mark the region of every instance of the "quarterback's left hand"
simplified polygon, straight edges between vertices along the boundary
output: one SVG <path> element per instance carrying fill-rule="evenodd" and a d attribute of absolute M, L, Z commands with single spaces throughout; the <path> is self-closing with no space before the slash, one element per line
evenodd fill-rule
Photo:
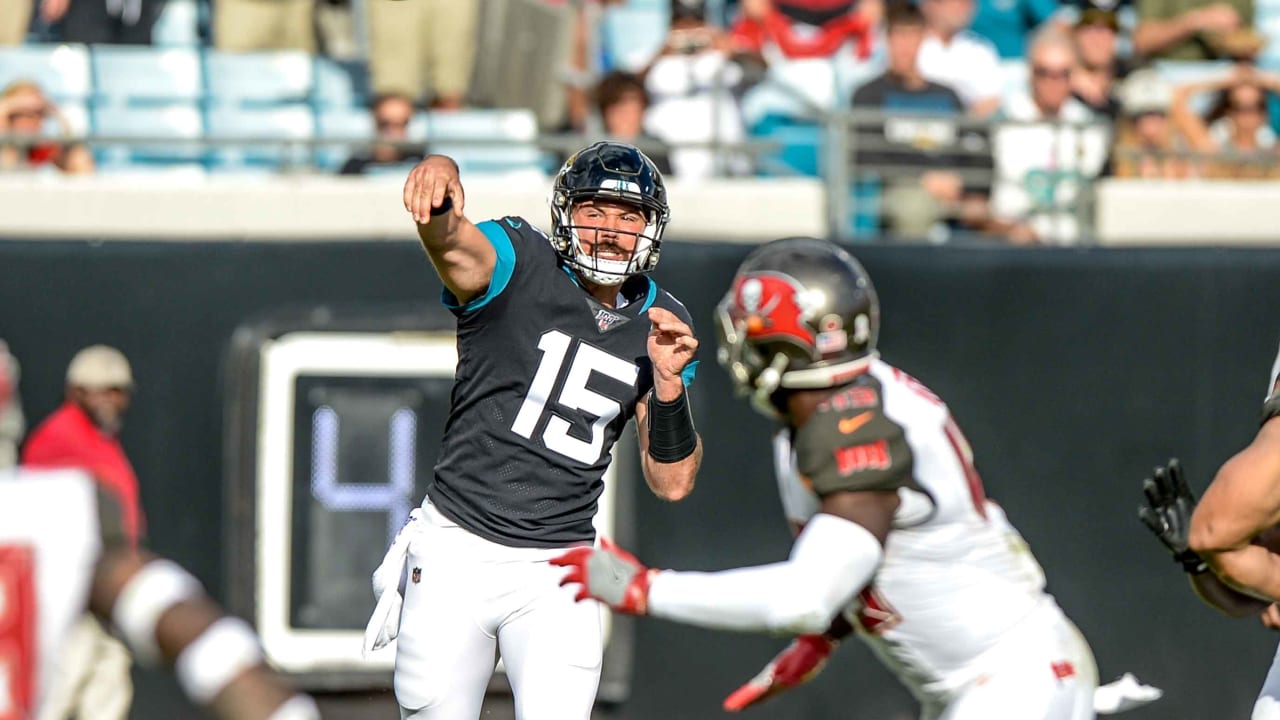
<path fill-rule="evenodd" d="M 589 547 L 575 548 L 550 561 L 553 565 L 569 568 L 560 585 L 575 583 L 583 585 L 575 599 L 579 601 L 591 598 L 609 605 L 613 610 L 634 615 L 646 615 L 650 577 L 658 571 L 646 568 L 633 556 L 604 538 L 599 548 Z"/>
<path fill-rule="evenodd" d="M 693 334 L 692 328 L 669 310 L 655 307 L 648 310 L 651 328 L 648 338 L 647 349 L 654 373 L 655 391 L 660 401 L 667 402 L 675 400 L 683 390 L 682 371 L 694 358 L 699 342 Z"/>

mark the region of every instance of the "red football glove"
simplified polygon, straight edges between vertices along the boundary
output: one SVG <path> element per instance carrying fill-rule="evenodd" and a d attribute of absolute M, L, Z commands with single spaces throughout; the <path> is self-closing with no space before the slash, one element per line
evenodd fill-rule
<path fill-rule="evenodd" d="M 803 635 L 798 637 L 756 676 L 731 694 L 723 703 L 724 710 L 731 712 L 736 712 L 765 700 L 779 693 L 804 684 L 817 675 L 839 642 L 824 635 Z"/>
<path fill-rule="evenodd" d="M 551 564 L 569 568 L 560 584 L 578 583 L 583 586 L 576 596 L 577 601 L 592 598 L 608 605 L 615 611 L 636 615 L 646 615 L 650 577 L 658 571 L 648 569 L 629 553 L 617 547 L 604 537 L 599 548 L 589 547 L 574 548 L 560 556 L 551 560 Z"/>

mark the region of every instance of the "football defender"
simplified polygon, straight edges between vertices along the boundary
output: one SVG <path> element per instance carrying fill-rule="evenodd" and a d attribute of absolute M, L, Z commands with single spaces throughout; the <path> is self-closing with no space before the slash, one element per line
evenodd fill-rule
<path fill-rule="evenodd" d="M 1044 589 L 1043 571 L 998 506 L 986 499 L 969 447 L 943 401 L 909 375 L 879 359 L 875 350 L 879 319 L 878 302 L 869 277 L 851 256 L 830 242 L 792 237 L 762 246 L 744 260 L 718 312 L 721 337 L 719 359 L 756 407 L 783 424 L 774 445 L 786 509 L 801 530 L 787 562 L 711 573 L 650 570 L 612 545 L 571 550 L 555 562 L 569 568 L 565 581 L 583 584 L 579 596 L 596 598 L 617 610 L 728 630 L 769 631 L 800 636 L 774 662 L 725 701 L 726 710 L 739 710 L 815 675 L 840 638 L 856 630 L 917 697 L 925 719 L 1075 720 L 1094 717 L 1095 661 L 1085 640 Z"/>
<path fill-rule="evenodd" d="M 41 718 L 62 643 L 86 609 L 117 632 L 141 664 L 171 667 L 188 697 L 224 720 L 314 720 L 320 716 L 311 698 L 293 692 L 265 666 L 256 636 L 244 621 L 225 616 L 193 577 L 176 564 L 135 548 L 125 531 L 125 516 L 119 504 L 85 473 L 78 470 L 31 470 L 0 466 L 0 718 Z M 0 416 L 5 412 L 7 397 L 0 397 Z"/>
<path fill-rule="evenodd" d="M 387 613 L 382 642 L 399 632 L 394 687 L 403 717 L 418 720 L 475 720 L 499 652 L 514 693 L 517 717 L 527 720 L 587 720 L 594 702 L 603 652 L 599 608 L 575 603 L 549 561 L 569 546 L 594 542 L 593 518 L 613 446 L 629 419 L 635 417 L 644 476 L 657 496 L 675 501 L 690 493 L 702 454 L 685 391 L 697 345 L 686 309 L 647 275 L 656 267 L 669 211 L 663 179 L 651 160 L 633 146 L 603 141 L 575 153 L 556 175 L 550 197 L 552 234 L 548 236 L 523 217 L 508 217 L 474 224 L 463 215 L 465 197 L 456 164 L 447 157 L 429 156 L 411 172 L 404 189 L 404 205 L 413 215 L 422 244 L 445 286 L 444 303 L 457 316 L 459 361 L 441 453 L 421 510 L 383 563 L 390 571 L 382 597 L 395 597 L 397 579 L 404 583 L 403 611 Z"/>

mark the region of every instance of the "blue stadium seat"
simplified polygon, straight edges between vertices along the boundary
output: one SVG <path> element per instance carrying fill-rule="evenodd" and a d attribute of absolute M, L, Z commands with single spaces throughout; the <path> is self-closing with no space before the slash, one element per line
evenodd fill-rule
<path fill-rule="evenodd" d="M 133 46 L 93 46 L 91 53 L 91 60 L 95 99 L 99 104 L 143 106 L 176 103 L 193 103 L 202 100 L 203 88 L 200 58 L 196 50 L 188 48 L 156 48 Z"/>
<path fill-rule="evenodd" d="M 314 83 L 313 61 L 309 54 L 298 51 L 235 53 L 208 51 L 205 57 L 208 92 L 211 104 L 251 107 L 269 107 L 275 105 L 309 101 Z"/>
<path fill-rule="evenodd" d="M 318 109 L 364 107 L 370 94 L 367 68 L 363 63 L 351 62 L 338 62 L 324 57 L 316 57 L 314 63 L 314 86 L 312 99 Z"/>
<path fill-rule="evenodd" d="M 606 8 L 601 29 L 601 41 L 605 68 L 632 71 L 641 71 L 662 48 L 665 43 L 670 21 L 669 0 L 629 0 L 625 5 Z"/>
<path fill-rule="evenodd" d="M 90 93 L 91 79 L 88 50 L 82 45 L 27 45 L 12 47 L 0 47 L 0 89 L 19 79 L 31 80 L 39 84 L 46 93 L 57 102 L 87 99 Z"/>
<path fill-rule="evenodd" d="M 152 31 L 152 45 L 159 47 L 194 47 L 200 44 L 198 27 L 199 19 L 199 10 L 196 0 L 167 0 L 161 13 Z"/>
<path fill-rule="evenodd" d="M 309 107 L 297 104 L 268 108 L 212 107 L 207 114 L 207 137 L 228 140 L 272 139 L 287 140 L 307 140 L 314 136 L 314 117 Z M 247 144 L 240 146 L 224 146 L 213 149 L 211 169 L 218 171 L 235 171 L 259 169 L 277 169 L 287 165 L 303 165 L 310 161 L 311 151 L 306 145 L 288 146 L 269 144 Z"/>
<path fill-rule="evenodd" d="M 469 110 L 449 112 L 433 112 L 428 114 L 426 137 L 430 151 L 448 155 L 456 161 L 463 172 L 494 173 L 536 169 L 542 172 L 545 158 L 536 145 L 537 129 L 536 118 L 531 110 L 521 109 L 504 110 Z"/>
<path fill-rule="evenodd" d="M 367 140 L 374 137 L 375 129 L 372 117 L 367 110 L 346 108 L 340 109 L 332 108 L 317 112 L 317 137 L 324 139 L 351 140 Z M 333 171 L 338 169 L 358 146 L 355 145 L 322 145 L 317 150 L 316 158 L 318 166 L 325 170 Z"/>
<path fill-rule="evenodd" d="M 99 163 L 108 167 L 118 168 L 131 165 L 150 166 L 186 165 L 201 163 L 208 153 L 196 143 L 163 143 L 162 139 L 199 139 L 203 133 L 202 112 L 194 102 L 157 107 L 132 107 L 113 105 L 97 105 L 92 112 L 92 125 L 98 135 L 131 138 L 158 138 L 160 142 L 141 145 L 96 144 L 94 151 Z"/>

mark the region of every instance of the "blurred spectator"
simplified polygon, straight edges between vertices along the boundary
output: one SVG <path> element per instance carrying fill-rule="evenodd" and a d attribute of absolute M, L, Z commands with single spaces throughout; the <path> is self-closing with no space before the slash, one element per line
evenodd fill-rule
<path fill-rule="evenodd" d="M 314 54 L 316 48 L 316 36 L 314 26 L 315 0 L 213 0 L 214 45 L 218 50 L 236 52 L 279 50 L 298 50 Z"/>
<path fill-rule="evenodd" d="M 993 144 L 996 179 L 991 196 L 994 216 L 1007 225 L 1011 242 L 1073 243 L 1079 239 L 1083 230 L 1079 225 L 1080 209 L 1092 179 L 1099 175 L 1107 158 L 1108 142 L 1105 128 L 1090 122 L 1095 118 L 1088 108 L 1071 96 L 1071 73 L 1077 62 L 1072 38 L 1054 29 L 1037 35 L 1029 48 L 1030 92 L 1009 98 L 1000 117 L 1007 122 L 996 127 Z"/>
<path fill-rule="evenodd" d="M 0 0 L 0 46 L 20 45 L 24 42 L 29 29 L 33 6 L 37 0 Z"/>
<path fill-rule="evenodd" d="M 1192 176 L 1190 161 L 1178 153 L 1187 150 L 1186 144 L 1177 136 L 1168 117 L 1173 91 L 1154 69 L 1148 68 L 1135 71 L 1129 75 L 1118 92 L 1121 101 L 1122 115 L 1118 121 L 1113 172 L 1115 176 L 1123 178 L 1160 179 L 1180 179 Z"/>
<path fill-rule="evenodd" d="M 124 514 L 125 532 L 135 545 L 143 531 L 143 517 L 139 498 L 138 481 L 118 438 L 134 385 L 128 361 L 117 349 L 97 344 L 77 352 L 67 370 L 65 403 L 33 430 L 22 451 L 22 463 L 31 468 L 76 467 L 92 473 L 102 489 L 118 502 Z M 129 652 L 94 620 L 86 617 L 64 643 L 56 675 L 51 681 L 44 717 L 57 718 L 75 717 L 99 720 L 125 719 L 132 699 Z"/>
<path fill-rule="evenodd" d="M 1278 176 L 1275 156 L 1276 136 L 1268 123 L 1267 92 L 1280 93 L 1280 77 L 1259 72 L 1251 64 L 1236 65 L 1226 76 L 1206 81 L 1194 82 L 1178 87 L 1173 94 L 1172 118 L 1192 150 L 1201 153 L 1218 153 L 1226 156 L 1204 161 L 1203 174 L 1207 177 L 1242 179 L 1251 178 L 1269 178 Z M 1202 118 L 1191 107 L 1192 97 L 1205 92 L 1213 92 L 1217 94 L 1207 115 Z M 1253 154 L 1253 158 L 1230 156 Z"/>
<path fill-rule="evenodd" d="M 1058 0 L 978 0 L 976 13 L 971 28 L 974 33 L 991 41 L 1002 59 L 1019 59 L 1024 57 L 1027 38 L 1044 22 L 1054 15 L 1060 6 Z"/>
<path fill-rule="evenodd" d="M 887 72 L 856 90 L 851 101 L 855 109 L 874 110 L 895 115 L 870 128 L 859 122 L 856 164 L 875 166 L 874 172 L 885 178 L 882 187 L 882 227 L 904 237 L 923 237 L 932 233 L 937 226 L 960 214 L 961 209 L 982 208 L 986 202 L 981 189 L 966 183 L 957 170 L 991 165 L 989 158 L 977 162 L 964 150 L 984 147 L 981 139 L 964 134 L 958 125 L 937 115 L 964 115 L 964 106 L 958 95 L 949 87 L 923 79 L 916 60 L 925 35 L 925 21 L 917 5 L 903 2 L 890 5 L 887 14 L 888 67 Z M 858 150 L 862 147 L 878 147 L 887 149 Z"/>
<path fill-rule="evenodd" d="M 25 430 L 25 420 L 17 390 L 19 381 L 20 369 L 17 361 L 10 352 L 5 342 L 0 339 L 0 467 L 11 467 L 17 464 L 18 446 Z"/>
<path fill-rule="evenodd" d="M 836 0 L 742 0 L 740 16 L 731 29 L 731 43 L 741 52 L 761 54 L 767 46 L 775 48 L 785 57 L 791 59 L 822 58 L 831 56 L 852 40 L 856 53 L 863 59 L 869 57 L 873 38 L 872 30 L 883 15 L 882 0 Z"/>
<path fill-rule="evenodd" d="M 975 13 L 974 0 L 922 0 L 921 8 L 926 19 L 927 34 L 920 51 L 919 64 L 923 77 L 955 89 L 972 115 L 985 118 L 1000 107 L 1003 81 L 997 53 L 990 41 L 975 34 L 968 30 Z"/>
<path fill-rule="evenodd" d="M 1205 0 L 1138 0 L 1138 20 L 1133 39 L 1135 53 L 1148 58 L 1179 60 L 1204 60 L 1220 58 L 1244 59 L 1255 56 L 1263 45 L 1262 37 L 1253 30 L 1254 14 L 1254 0 L 1220 0 L 1212 2 Z"/>
<path fill-rule="evenodd" d="M 1116 96 L 1116 85 L 1129 71 L 1128 63 L 1117 55 L 1118 18 L 1115 11 L 1098 7 L 1088 7 L 1081 12 L 1072 32 L 1079 61 L 1071 76 L 1073 96 L 1098 114 L 1113 120 L 1120 114 L 1120 103 Z"/>
<path fill-rule="evenodd" d="M 655 164 L 661 173 L 666 175 L 671 173 L 670 161 L 665 151 L 652 150 L 646 144 L 659 142 L 644 132 L 645 115 L 649 105 L 648 94 L 642 80 L 634 74 L 614 70 L 604 77 L 595 90 L 595 97 L 605 135 L 610 139 L 638 145 Z"/>
<path fill-rule="evenodd" d="M 41 0 L 40 16 L 44 21 L 50 23 L 61 22 L 59 37 L 63 42 L 94 44 L 150 44 L 152 29 L 163 9 L 165 0 Z"/>
<path fill-rule="evenodd" d="M 56 140 L 36 139 L 45 129 L 46 120 L 53 120 L 64 138 L 74 134 L 66 118 L 55 105 L 45 97 L 40 87 L 32 82 L 19 80 L 10 84 L 0 94 L 0 135 L 28 136 L 32 138 L 30 143 L 0 144 L 0 170 L 35 169 L 47 166 L 55 167 L 69 174 L 89 173 L 94 170 L 94 161 L 88 149 L 80 144 L 66 144 Z"/>
<path fill-rule="evenodd" d="M 671 144 L 690 143 L 741 143 L 746 135 L 733 89 L 743 80 L 743 69 L 731 59 L 732 47 L 728 35 L 706 22 L 703 0 L 673 0 L 670 30 L 662 51 L 650 66 L 646 75 L 646 85 L 651 101 L 646 126 L 659 139 Z M 726 173 L 740 174 L 750 171 L 750 162 L 739 154 L 728 154 L 705 148 L 676 148 L 671 153 L 672 168 L 676 176 L 686 179 L 703 178 Z"/>
<path fill-rule="evenodd" d="M 340 174 L 347 175 L 363 174 L 378 166 L 399 165 L 406 163 L 416 163 L 424 157 L 424 149 L 404 146 L 408 139 L 407 129 L 415 111 L 411 101 L 403 95 L 389 94 L 377 97 L 371 105 L 378 140 L 369 151 L 360 151 L 349 158 L 340 170 Z"/>
<path fill-rule="evenodd" d="M 443 110 L 463 108 L 469 86 L 478 39 L 477 28 L 479 0 L 368 0 L 371 84 L 375 93 L 398 93 L 420 102 L 429 98 L 432 108 Z"/>

